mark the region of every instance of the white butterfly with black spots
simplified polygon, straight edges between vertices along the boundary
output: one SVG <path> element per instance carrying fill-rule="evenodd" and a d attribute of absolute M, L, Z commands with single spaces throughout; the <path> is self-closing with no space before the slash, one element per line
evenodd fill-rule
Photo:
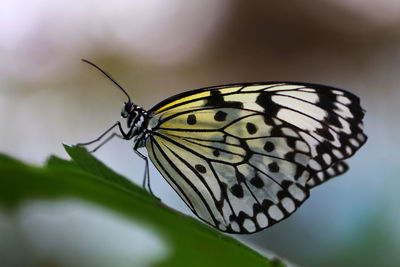
<path fill-rule="evenodd" d="M 114 126 L 118 126 L 124 139 L 133 139 L 135 152 L 148 161 L 137 149 L 141 147 L 146 147 L 151 160 L 164 177 L 196 216 L 208 224 L 224 232 L 244 234 L 257 232 L 274 224 L 288 217 L 308 198 L 310 189 L 346 171 L 348 167 L 344 160 L 352 155 L 368 140 L 363 131 L 363 121 L 364 113 L 358 97 L 344 90 L 317 84 L 284 82 L 262 82 L 225 85 L 199 89 L 187 92 L 168 98 L 147 111 L 136 105 L 128 97 L 121 114 L 127 121 L 128 132 L 124 132 L 120 123 L 116 123 L 106 133 L 110 131 Z M 148 168 L 146 163 L 146 178 L 148 178 Z M 87 145 L 94 141 L 80 144 Z"/>

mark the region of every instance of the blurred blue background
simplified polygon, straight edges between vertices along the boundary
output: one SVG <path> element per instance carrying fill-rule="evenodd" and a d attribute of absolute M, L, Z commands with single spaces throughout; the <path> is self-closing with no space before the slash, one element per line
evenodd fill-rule
<path fill-rule="evenodd" d="M 400 2 L 395 0 L 250 1 L 226 0 L 181 1 L 177 0 L 118 1 L 59 1 L 41 0 L 27 1 L 5 0 L 0 11 L 0 119 L 2 126 L 0 133 L 0 151 L 35 164 L 42 164 L 51 153 L 67 159 L 61 143 L 72 144 L 93 139 L 118 119 L 125 96 L 98 72 L 88 65 L 80 62 L 81 57 L 95 62 L 112 75 L 130 94 L 134 102 L 148 108 L 169 96 L 186 90 L 227 83 L 259 81 L 304 81 L 336 86 L 357 94 L 366 110 L 365 129 L 370 141 L 349 161 L 350 170 L 345 174 L 313 190 L 310 199 L 289 219 L 257 234 L 235 237 L 267 255 L 278 255 L 296 264 L 306 266 L 400 266 L 400 234 L 399 165 L 400 109 Z M 118 257 L 121 266 L 135 257 L 137 265 L 147 265 L 146 259 L 154 256 L 135 250 L 142 245 L 160 257 L 168 255 L 168 247 L 143 225 L 130 226 L 122 219 L 114 221 L 113 217 L 97 207 L 79 204 L 76 200 L 65 200 L 57 204 L 42 202 L 29 203 L 16 214 L 0 213 L 0 256 L 8 260 L 9 265 L 50 263 L 67 267 L 72 256 L 81 261 L 82 266 L 97 265 L 90 257 L 100 253 L 112 263 Z M 140 185 L 145 164 L 132 152 L 132 144 L 122 140 L 114 140 L 94 154 L 107 164 Z M 153 191 L 167 204 L 189 214 L 189 210 L 152 165 L 151 176 Z M 107 239 L 116 249 L 104 253 L 97 240 Z M 94 242 L 83 245 L 81 241 L 93 238 Z"/>

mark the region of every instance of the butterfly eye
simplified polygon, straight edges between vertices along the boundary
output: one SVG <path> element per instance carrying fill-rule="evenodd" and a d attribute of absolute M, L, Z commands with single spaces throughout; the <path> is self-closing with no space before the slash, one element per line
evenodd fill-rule
<path fill-rule="evenodd" d="M 124 118 L 127 118 L 128 117 L 131 110 L 132 105 L 129 101 L 128 103 L 124 103 L 124 105 L 121 112 L 121 116 Z"/>

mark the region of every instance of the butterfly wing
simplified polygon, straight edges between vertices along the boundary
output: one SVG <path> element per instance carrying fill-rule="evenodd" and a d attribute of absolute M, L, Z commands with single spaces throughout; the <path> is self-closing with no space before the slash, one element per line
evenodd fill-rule
<path fill-rule="evenodd" d="M 230 85 L 200 89 L 175 96 L 162 102 L 149 111 L 151 132 L 145 143 L 151 159 L 161 173 L 194 213 L 203 220 L 222 231 L 234 233 L 252 233 L 268 227 L 292 214 L 308 197 L 310 188 L 334 176 L 344 172 L 347 168 L 343 160 L 353 154 L 367 140 L 362 131 L 363 112 L 357 97 L 343 90 L 319 85 L 295 83 L 259 83 Z"/>

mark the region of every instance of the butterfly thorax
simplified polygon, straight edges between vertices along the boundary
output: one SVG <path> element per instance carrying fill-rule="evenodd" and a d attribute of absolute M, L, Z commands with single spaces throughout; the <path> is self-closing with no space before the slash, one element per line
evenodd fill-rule
<path fill-rule="evenodd" d="M 126 119 L 127 126 L 129 130 L 124 137 L 128 140 L 135 138 L 134 143 L 139 142 L 139 147 L 144 145 L 140 144 L 143 139 L 146 126 L 148 122 L 148 118 L 147 111 L 141 107 L 136 105 L 131 102 L 124 103 L 124 105 L 121 112 L 121 116 Z"/>

